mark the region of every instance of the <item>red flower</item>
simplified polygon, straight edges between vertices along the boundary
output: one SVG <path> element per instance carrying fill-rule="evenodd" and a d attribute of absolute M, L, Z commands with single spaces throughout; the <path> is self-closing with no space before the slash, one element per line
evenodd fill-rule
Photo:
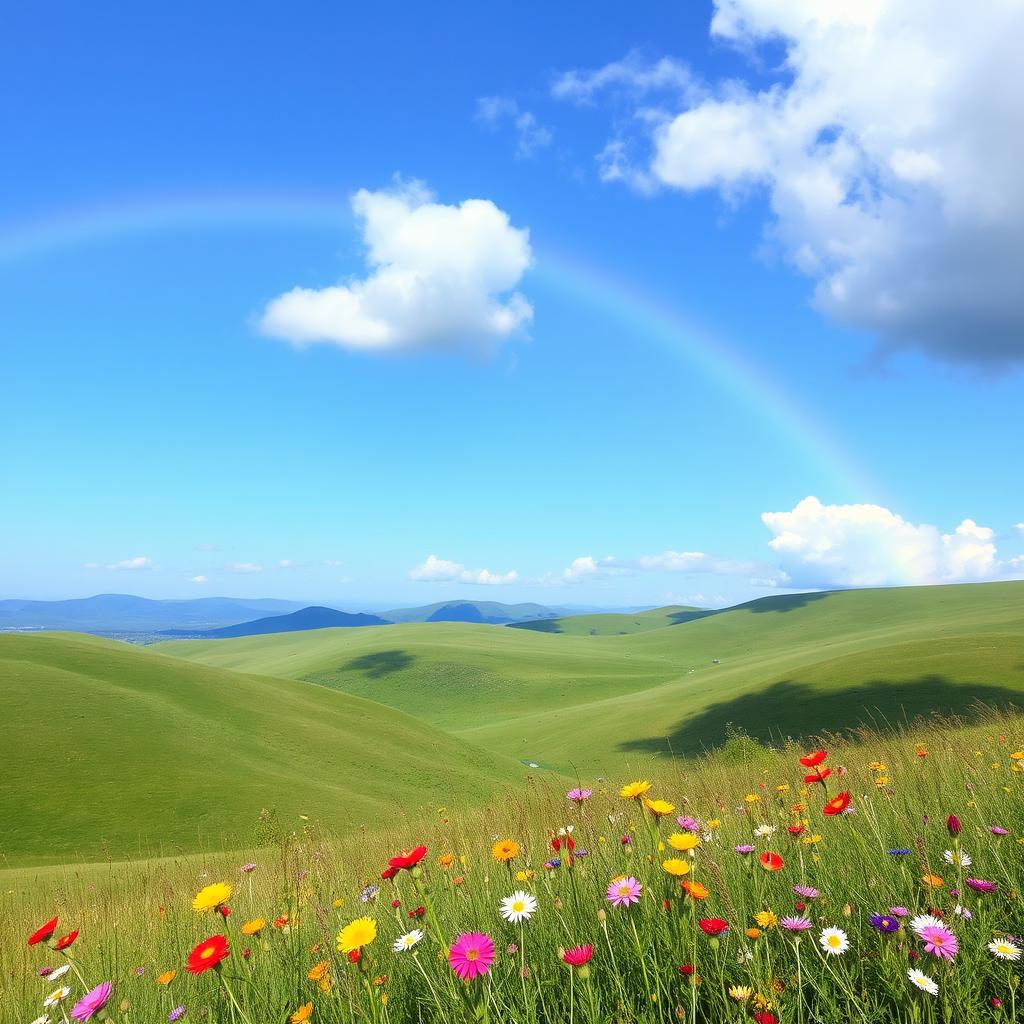
<path fill-rule="evenodd" d="M 561 959 L 567 964 L 571 966 L 581 966 L 587 963 L 591 960 L 593 953 L 593 946 L 586 944 L 561 951 Z"/>
<path fill-rule="evenodd" d="M 805 831 L 805 827 L 801 824 L 802 825 L 791 825 L 787 827 L 788 832 L 792 835 L 796 836 L 801 834 Z"/>
<path fill-rule="evenodd" d="M 410 870 L 418 864 L 427 853 L 427 847 L 422 845 L 409 852 L 389 859 L 388 864 L 388 870 L 394 869 L 395 873 L 399 870 Z M 386 875 L 382 872 L 382 877 L 394 877 L 393 873 Z"/>
<path fill-rule="evenodd" d="M 824 784 L 824 780 L 831 774 L 831 768 L 825 768 L 804 776 L 804 782 L 808 784 L 819 783 Z"/>
<path fill-rule="evenodd" d="M 57 950 L 63 950 L 71 946 L 78 936 L 80 931 L 76 929 L 60 938 L 56 943 L 54 947 Z"/>
<path fill-rule="evenodd" d="M 716 918 L 703 918 L 698 921 L 700 929 L 710 936 L 716 936 L 722 933 L 728 929 L 728 923 L 724 920 Z"/>
<path fill-rule="evenodd" d="M 226 905 L 219 905 L 216 909 L 221 915 L 225 920 L 229 915 L 231 913 L 230 908 Z"/>
<path fill-rule="evenodd" d="M 768 1011 L 756 1011 L 753 1016 L 756 1024 L 778 1024 L 778 1018 L 772 1013 Z"/>
<path fill-rule="evenodd" d="M 397 867 L 389 867 L 381 872 L 380 877 L 385 880 L 393 879 L 398 873 L 400 869 Z"/>
<path fill-rule="evenodd" d="M 574 840 L 570 836 L 560 837 L 555 836 L 551 841 L 552 849 L 557 852 L 563 847 L 571 853 L 574 849 Z"/>
<path fill-rule="evenodd" d="M 392 908 L 396 909 L 400 907 L 400 900 L 396 899 L 391 902 L 391 904 Z"/>
<path fill-rule="evenodd" d="M 208 938 L 194 948 L 188 957 L 186 965 L 188 971 L 193 974 L 198 975 L 216 966 L 230 955 L 229 947 L 225 936 L 221 934 Z"/>
<path fill-rule="evenodd" d="M 692 975 L 694 972 L 694 966 L 691 964 L 683 964 L 678 967 L 678 971 L 682 974 L 688 976 Z"/>
<path fill-rule="evenodd" d="M 348 961 L 353 964 L 355 964 L 359 962 L 361 958 L 361 952 L 358 948 L 350 951 L 347 955 Z"/>
<path fill-rule="evenodd" d="M 247 960 L 251 957 L 252 950 L 247 947 L 243 949 L 242 954 L 243 958 Z"/>
<path fill-rule="evenodd" d="M 834 816 L 843 813 L 849 805 L 851 800 L 849 791 L 843 791 L 827 803 L 823 809 L 823 813 L 827 816 Z"/>
<path fill-rule="evenodd" d="M 408 912 L 408 918 L 413 919 L 422 918 L 425 914 L 425 909 L 423 906 L 419 906 L 414 909 Z"/>
<path fill-rule="evenodd" d="M 951 836 L 958 836 L 963 828 L 960 819 L 955 815 L 950 815 L 947 819 L 947 828 Z"/>
<path fill-rule="evenodd" d="M 766 851 L 761 855 L 760 860 L 764 869 L 772 872 L 780 870 L 784 865 L 783 857 L 771 851 Z"/>
<path fill-rule="evenodd" d="M 31 946 L 50 939 L 55 931 L 58 923 L 58 917 L 54 917 L 31 935 L 28 939 L 28 945 Z"/>
<path fill-rule="evenodd" d="M 818 750 L 805 755 L 799 758 L 799 762 L 803 767 L 810 768 L 818 767 L 828 756 L 827 751 L 823 750 Z"/>

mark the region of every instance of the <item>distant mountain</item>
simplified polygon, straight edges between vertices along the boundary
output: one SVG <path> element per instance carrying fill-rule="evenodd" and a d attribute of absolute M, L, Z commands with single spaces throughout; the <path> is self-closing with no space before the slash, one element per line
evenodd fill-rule
<path fill-rule="evenodd" d="M 0 600 L 0 630 L 27 629 L 66 630 L 85 632 L 143 632 L 174 628 L 209 629 L 251 620 L 254 615 L 291 612 L 305 607 L 302 602 L 273 599 L 251 599 L 216 597 L 180 600 L 154 600 L 124 594 L 102 594 L 87 598 L 57 601 Z"/>
<path fill-rule="evenodd" d="M 389 621 L 374 615 L 359 613 L 348 613 L 321 606 L 310 606 L 286 615 L 266 617 L 252 621 L 210 630 L 161 630 L 161 636 L 173 638 L 206 639 L 222 639 L 339 627 L 359 627 L 389 625 Z"/>
<path fill-rule="evenodd" d="M 386 618 L 396 623 L 415 622 L 471 622 L 498 625 L 555 618 L 565 613 L 565 609 L 556 609 L 532 603 L 508 604 L 486 601 L 447 601 L 420 607 L 395 609 L 380 613 Z"/>

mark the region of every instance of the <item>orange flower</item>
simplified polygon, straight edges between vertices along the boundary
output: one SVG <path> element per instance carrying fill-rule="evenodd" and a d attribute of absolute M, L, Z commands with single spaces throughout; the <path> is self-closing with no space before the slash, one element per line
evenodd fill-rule
<path fill-rule="evenodd" d="M 710 891 L 702 884 L 698 882 L 685 880 L 680 883 L 681 888 L 693 899 L 701 900 L 705 899 L 710 895 Z"/>
<path fill-rule="evenodd" d="M 291 1024 L 303 1024 L 311 1017 L 313 1010 L 313 1006 L 312 1002 L 308 1002 L 299 1007 L 289 1018 Z"/>
<path fill-rule="evenodd" d="M 761 854 L 760 861 L 763 868 L 767 871 L 773 872 L 781 869 L 784 865 L 783 857 L 771 851 L 767 851 Z"/>
<path fill-rule="evenodd" d="M 944 883 L 942 877 L 932 874 L 927 874 L 922 877 L 922 882 L 927 886 L 934 888 L 941 888 Z"/>
<path fill-rule="evenodd" d="M 309 980 L 316 982 L 322 981 L 327 975 L 329 971 L 329 962 L 325 960 L 317 963 L 310 969 L 307 976 Z"/>
<path fill-rule="evenodd" d="M 834 816 L 842 813 L 849 806 L 851 799 L 849 792 L 845 791 L 840 793 L 826 804 L 823 809 L 823 813 L 827 816 Z"/>
<path fill-rule="evenodd" d="M 442 868 L 447 868 L 451 866 L 454 861 L 454 855 L 447 853 L 440 856 L 437 861 Z"/>

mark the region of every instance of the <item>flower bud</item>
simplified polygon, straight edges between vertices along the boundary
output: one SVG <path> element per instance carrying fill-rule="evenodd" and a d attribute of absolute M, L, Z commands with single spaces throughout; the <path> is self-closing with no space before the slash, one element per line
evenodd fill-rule
<path fill-rule="evenodd" d="M 947 819 L 946 825 L 951 836 L 958 836 L 963 828 L 960 819 L 955 815 L 950 815 Z"/>

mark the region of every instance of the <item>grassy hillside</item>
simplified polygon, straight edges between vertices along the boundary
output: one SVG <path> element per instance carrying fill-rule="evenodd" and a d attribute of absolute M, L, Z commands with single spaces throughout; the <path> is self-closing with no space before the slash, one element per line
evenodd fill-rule
<path fill-rule="evenodd" d="M 722 742 L 730 722 L 766 740 L 906 718 L 932 711 L 962 711 L 980 700 L 997 705 L 1020 703 L 1024 688 L 1024 583 L 838 592 L 769 598 L 687 622 L 629 635 L 579 636 L 473 625 L 414 625 L 387 627 L 358 634 L 338 630 L 231 641 L 161 645 L 163 651 L 211 665 L 307 679 L 400 708 L 488 749 L 568 771 L 611 772 L 639 754 L 693 753 Z"/>
<path fill-rule="evenodd" d="M 701 608 L 673 605 L 635 613 L 601 613 L 567 616 L 559 618 L 510 624 L 510 628 L 525 629 L 540 632 L 587 636 L 621 635 L 647 631 L 685 622 L 715 613 Z"/>
<path fill-rule="evenodd" d="M 287 679 L 235 674 L 89 636 L 57 635 L 0 635 L 0 695 L 4 712 L 3 783 L 0 787 L 0 862 L 84 859 L 214 847 L 252 840 L 252 828 L 262 808 L 276 808 L 287 828 L 299 825 L 298 814 L 314 815 L 336 825 L 353 826 L 378 819 L 382 801 L 407 806 L 448 804 L 455 789 L 467 799 L 477 798 L 522 775 L 513 762 L 475 749 L 421 721 L 338 691 Z"/>

